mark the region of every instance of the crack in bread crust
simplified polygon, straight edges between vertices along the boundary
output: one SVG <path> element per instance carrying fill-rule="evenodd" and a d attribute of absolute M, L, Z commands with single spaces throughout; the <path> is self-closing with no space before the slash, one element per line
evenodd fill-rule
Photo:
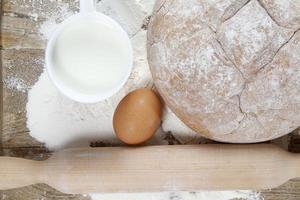
<path fill-rule="evenodd" d="M 279 26 L 281 26 L 280 23 L 278 23 L 276 19 L 271 15 L 269 11 L 261 1 L 262 0 L 257 0 L 260 5 L 266 12 L 271 19 Z"/>
<path fill-rule="evenodd" d="M 248 1 L 244 2 L 245 3 L 241 5 L 243 6 L 239 7 L 235 12 L 234 11 L 232 15 L 225 17 L 224 16 L 226 16 L 226 11 L 225 13 L 222 18 L 222 23 L 223 23 L 229 20 L 233 17 L 243 8 L 252 0 L 246 0 Z"/>
<path fill-rule="evenodd" d="M 271 63 L 280 51 L 280 50 L 286 46 L 294 37 L 299 30 L 300 32 L 300 28 L 296 30 L 286 42 L 281 45 L 275 53 L 271 60 L 260 68 L 257 72 L 256 74 L 260 73 L 263 69 Z"/>

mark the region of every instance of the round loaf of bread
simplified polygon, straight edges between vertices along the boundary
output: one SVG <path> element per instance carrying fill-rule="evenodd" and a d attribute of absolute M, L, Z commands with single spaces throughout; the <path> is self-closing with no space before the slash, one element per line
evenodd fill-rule
<path fill-rule="evenodd" d="M 157 88 L 166 103 L 179 118 L 188 126 L 204 136 L 218 141 L 244 143 L 260 142 L 276 138 L 289 133 L 300 126 L 300 1 L 294 0 L 158 0 L 155 6 L 148 30 L 148 59 L 151 71 Z"/>

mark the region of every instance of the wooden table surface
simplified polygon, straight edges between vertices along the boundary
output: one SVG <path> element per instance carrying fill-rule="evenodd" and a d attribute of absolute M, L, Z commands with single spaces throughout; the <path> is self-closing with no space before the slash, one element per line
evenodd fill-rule
<path fill-rule="evenodd" d="M 21 157 L 39 160 L 44 160 L 52 154 L 44 146 L 29 135 L 29 131 L 26 127 L 26 113 L 27 91 L 37 80 L 43 70 L 45 41 L 39 33 L 39 29 L 43 22 L 55 12 L 58 13 L 62 11 L 57 9 L 63 5 L 68 5 L 67 9 L 73 12 L 78 11 L 78 1 L 66 0 L 58 0 L 54 1 L 44 0 L 0 0 L 2 5 L 1 20 L 1 51 L 2 73 L 1 90 L 2 99 L 1 116 L 0 151 L 0 155 Z M 39 199 L 47 200 L 70 199 L 78 200 L 90 198 L 88 196 L 63 194 L 43 184 L 31 186 L 23 188 L 5 191 L 0 191 L 0 199 L 13 200 L 20 199 L 24 200 Z M 300 179 L 295 179 L 276 189 L 268 191 L 262 191 L 263 199 L 270 200 L 300 200 Z M 300 131 L 296 130 L 294 133 L 275 141 L 279 144 L 285 143 L 285 147 L 289 142 L 292 150 L 300 152 L 300 143 L 298 137 Z M 168 138 L 170 144 L 178 142 L 173 136 Z M 292 140 L 288 142 L 292 134 Z"/>

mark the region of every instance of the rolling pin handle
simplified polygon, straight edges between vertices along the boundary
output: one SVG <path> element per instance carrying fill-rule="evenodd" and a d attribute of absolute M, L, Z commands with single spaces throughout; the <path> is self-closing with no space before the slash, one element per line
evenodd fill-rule
<path fill-rule="evenodd" d="M 33 161 L 20 158 L 6 157 L 0 157 L 0 190 L 5 190 L 17 188 L 26 186 L 38 183 L 40 183 L 43 181 L 40 181 L 41 177 L 39 172 L 41 171 L 40 168 L 40 162 L 38 161 Z"/>

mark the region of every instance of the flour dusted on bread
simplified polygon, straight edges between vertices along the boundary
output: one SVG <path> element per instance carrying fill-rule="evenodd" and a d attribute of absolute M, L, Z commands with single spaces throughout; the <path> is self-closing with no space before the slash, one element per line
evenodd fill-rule
<path fill-rule="evenodd" d="M 299 34 L 300 19 L 294 9 L 300 6 L 300 1 L 289 0 L 284 2 L 263 0 L 239 1 L 229 0 L 192 0 L 188 1 L 178 0 L 165 1 L 161 0 L 155 5 L 154 16 L 151 21 L 148 33 L 148 58 L 153 77 L 160 93 L 171 108 L 181 120 L 191 128 L 209 138 L 221 141 L 246 143 L 263 141 L 275 138 L 288 133 L 300 126 L 300 45 Z M 291 14 L 282 15 L 290 10 Z"/>

